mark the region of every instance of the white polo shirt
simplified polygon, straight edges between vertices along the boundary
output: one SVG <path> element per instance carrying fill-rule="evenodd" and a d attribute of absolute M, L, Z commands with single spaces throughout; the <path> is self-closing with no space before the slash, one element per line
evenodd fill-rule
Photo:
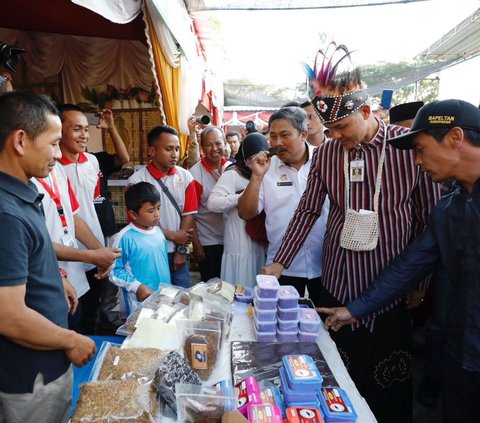
<path fill-rule="evenodd" d="M 72 247 L 79 248 L 75 236 L 74 216 L 79 210 L 79 205 L 64 169 L 61 165 L 57 164 L 48 177 L 40 179 L 32 178 L 32 182 L 37 186 L 39 193 L 45 194 L 42 200 L 44 210 L 47 228 L 52 241 L 63 245 L 67 240 L 65 230 L 69 234 L 68 239 L 72 241 Z M 79 298 L 89 290 L 89 285 L 85 275 L 83 262 L 73 262 L 59 261 L 59 267 L 63 268 L 68 274 L 68 279 L 77 292 Z M 54 197 L 58 198 L 61 204 L 63 210 L 65 226 L 60 217 Z"/>
<path fill-rule="evenodd" d="M 101 198 L 100 187 L 99 163 L 95 156 L 89 153 L 80 153 L 77 163 L 72 162 L 63 156 L 60 161 L 69 179 L 74 192 L 80 205 L 79 215 L 83 219 L 102 246 L 105 246 L 104 238 L 100 223 L 95 208 L 95 200 Z M 84 264 L 85 271 L 92 270 L 95 266 L 91 264 Z M 86 248 L 82 243 L 78 242 L 80 248 Z"/>
<path fill-rule="evenodd" d="M 221 173 L 216 169 L 212 169 L 203 157 L 200 162 L 196 163 L 190 170 L 191 173 L 198 185 L 198 193 L 201 198 L 198 213 L 195 217 L 199 239 L 202 246 L 223 245 L 224 241 L 224 222 L 223 213 L 216 213 L 208 210 L 207 205 L 208 199 L 213 188 L 220 177 Z M 225 157 L 222 161 L 222 171 L 231 163 Z"/>
<path fill-rule="evenodd" d="M 127 181 L 127 186 L 135 184 L 139 182 L 149 182 L 157 188 L 160 194 L 161 207 L 160 224 L 161 227 L 171 231 L 178 231 L 180 228 L 181 219 L 177 211 L 171 201 L 158 183 L 157 179 L 161 179 L 177 203 L 184 216 L 197 213 L 198 207 L 198 203 L 194 179 L 189 171 L 177 166 L 171 169 L 167 175 L 164 174 L 154 167 L 151 160 L 147 166 L 135 172 Z M 168 252 L 174 252 L 175 245 L 172 241 L 168 241 Z"/>
<path fill-rule="evenodd" d="M 265 223 L 269 244 L 266 264 L 271 264 L 280 246 L 288 225 L 296 210 L 306 186 L 313 153 L 315 147 L 305 144 L 308 149 L 308 159 L 299 170 L 286 165 L 276 156 L 272 157 L 269 169 L 265 175 L 260 190 L 258 212 L 265 210 L 266 218 Z M 323 244 L 329 209 L 328 197 L 323 206 L 321 215 L 316 222 L 313 228 L 307 237 L 301 249 L 288 269 L 284 269 L 283 274 L 287 276 L 302 277 L 310 279 L 322 276 Z"/>

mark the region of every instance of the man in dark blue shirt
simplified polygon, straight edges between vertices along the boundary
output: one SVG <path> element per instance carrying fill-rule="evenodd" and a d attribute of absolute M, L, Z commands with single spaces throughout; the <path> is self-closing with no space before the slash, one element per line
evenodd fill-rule
<path fill-rule="evenodd" d="M 343 325 L 350 324 L 389 303 L 392 299 L 402 295 L 433 270 L 441 262 L 446 270 L 453 288 L 447 312 L 447 333 L 444 362 L 442 368 L 442 390 L 445 421 L 454 423 L 458 422 L 475 421 L 478 417 L 478 400 L 480 393 L 480 110 L 469 103 L 459 100 L 445 100 L 427 104 L 420 109 L 408 134 L 394 138 L 389 141 L 396 148 L 416 150 L 416 164 L 421 166 L 435 182 L 440 182 L 452 178 L 456 180 L 451 194 L 442 198 L 430 214 L 427 229 L 415 240 L 380 274 L 373 285 L 361 296 L 345 307 L 322 308 L 318 310 L 329 315 L 325 322 L 326 327 L 338 331 Z"/>
<path fill-rule="evenodd" d="M 80 367 L 92 359 L 96 347 L 92 340 L 67 329 L 67 304 L 58 265 L 50 238 L 47 230 L 40 197 L 35 185 L 28 180 L 32 177 L 45 178 L 55 165 L 55 160 L 61 157 L 59 142 L 61 138 L 61 122 L 55 107 L 48 98 L 29 93 L 13 92 L 0 96 L 0 317 L 0 422 L 13 423 L 39 422 L 46 423 L 68 422 L 72 395 L 72 373 L 70 362 Z"/>

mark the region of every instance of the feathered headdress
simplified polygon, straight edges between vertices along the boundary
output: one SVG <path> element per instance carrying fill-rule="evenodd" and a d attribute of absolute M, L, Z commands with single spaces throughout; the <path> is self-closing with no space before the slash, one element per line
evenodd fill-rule
<path fill-rule="evenodd" d="M 5 43 L 0 43 L 0 64 L 3 65 L 11 71 L 15 73 L 16 71 L 16 66 L 18 62 L 18 55 L 23 53 L 27 50 L 17 47 L 11 46 Z"/>
<path fill-rule="evenodd" d="M 345 45 L 338 45 L 332 41 L 324 51 L 320 49 L 317 53 L 315 60 L 313 69 L 305 63 L 305 71 L 307 75 L 309 84 L 309 96 L 315 109 L 323 122 L 328 123 L 337 121 L 346 117 L 358 109 L 366 102 L 368 95 L 365 90 L 366 86 L 362 80 L 359 68 L 353 62 L 351 58 L 351 53 Z"/>

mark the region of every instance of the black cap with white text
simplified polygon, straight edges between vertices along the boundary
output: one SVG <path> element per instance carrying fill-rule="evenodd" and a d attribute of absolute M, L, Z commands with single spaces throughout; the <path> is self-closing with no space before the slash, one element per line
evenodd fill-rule
<path fill-rule="evenodd" d="M 480 132 L 480 109 L 468 102 L 462 100 L 450 99 L 429 103 L 420 108 L 415 117 L 410 132 L 388 140 L 389 144 L 396 148 L 405 150 L 414 148 L 413 137 L 416 133 L 435 128 L 450 128 L 459 127 L 463 129 Z"/>

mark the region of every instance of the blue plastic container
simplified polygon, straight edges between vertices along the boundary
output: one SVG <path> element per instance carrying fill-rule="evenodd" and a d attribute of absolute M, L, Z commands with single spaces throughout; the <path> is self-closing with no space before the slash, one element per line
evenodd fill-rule
<path fill-rule="evenodd" d="M 297 342 L 298 340 L 298 329 L 297 329 L 290 331 L 281 331 L 277 326 L 277 337 L 279 342 Z"/>
<path fill-rule="evenodd" d="M 271 275 L 257 275 L 256 280 L 258 291 L 258 295 L 262 298 L 278 298 L 278 290 L 280 285 L 276 277 Z"/>
<path fill-rule="evenodd" d="M 256 340 L 259 342 L 275 342 L 276 340 L 276 331 L 270 332 L 260 332 L 254 323 L 253 327 L 255 334 Z"/>
<path fill-rule="evenodd" d="M 286 320 L 278 319 L 278 326 L 279 330 L 284 331 L 298 331 L 298 326 L 299 320 Z"/>
<path fill-rule="evenodd" d="M 278 294 L 278 306 L 284 309 L 288 309 L 297 307 L 300 296 L 296 288 L 290 285 L 284 285 L 279 287 Z"/>
<path fill-rule="evenodd" d="M 276 310 L 262 310 L 258 308 L 254 308 L 254 316 L 257 321 L 266 322 L 277 322 L 277 314 Z M 254 302 L 255 304 L 255 299 Z"/>
<path fill-rule="evenodd" d="M 279 307 L 278 306 L 277 312 L 278 318 L 284 320 L 298 320 L 299 318 L 299 311 L 300 309 L 297 305 L 297 307 L 286 309 Z"/>
<path fill-rule="evenodd" d="M 299 329 L 303 332 L 318 333 L 322 322 L 316 310 L 307 308 L 300 308 L 299 313 Z"/>
<path fill-rule="evenodd" d="M 249 287 L 242 287 L 245 289 L 240 292 L 235 291 L 235 295 L 236 301 L 243 303 L 251 303 L 253 299 L 253 288 Z"/>
<path fill-rule="evenodd" d="M 260 397 L 263 404 L 272 404 L 277 405 L 280 409 L 282 413 L 282 417 L 285 418 L 286 416 L 286 410 L 284 401 L 279 389 L 274 385 L 272 384 L 265 387 L 259 387 L 260 393 Z"/>
<path fill-rule="evenodd" d="M 298 338 L 299 342 L 305 342 L 316 343 L 316 338 L 317 340 L 318 333 L 302 332 L 304 331 L 299 330 L 298 333 Z"/>
<path fill-rule="evenodd" d="M 352 404 L 345 391 L 338 387 L 325 387 L 320 389 L 319 399 L 324 417 L 325 423 L 336 423 L 340 422 L 345 423 L 356 422 L 357 416 Z"/>
<path fill-rule="evenodd" d="M 256 312 L 254 312 L 254 324 L 255 324 L 258 331 L 259 332 L 275 332 L 276 330 L 276 320 L 272 321 L 265 321 L 259 320 L 256 314 Z"/>
<path fill-rule="evenodd" d="M 262 310 L 275 310 L 277 307 L 277 303 L 278 301 L 276 297 L 272 298 L 262 298 L 258 296 L 257 286 L 254 289 L 254 298 L 253 300 L 255 308 L 258 308 Z"/>
<path fill-rule="evenodd" d="M 319 390 L 313 390 L 308 392 L 304 392 L 293 390 L 290 386 L 286 374 L 285 370 L 282 365 L 279 369 L 280 378 L 281 382 L 281 388 L 285 402 L 287 406 L 293 406 L 290 404 L 303 403 L 301 404 L 310 403 L 318 403 Z"/>
<path fill-rule="evenodd" d="M 282 361 L 284 366 L 287 381 L 291 389 L 300 392 L 311 392 L 315 390 L 319 390 L 322 386 L 323 379 L 313 359 L 307 355 L 287 355 L 282 357 Z"/>

